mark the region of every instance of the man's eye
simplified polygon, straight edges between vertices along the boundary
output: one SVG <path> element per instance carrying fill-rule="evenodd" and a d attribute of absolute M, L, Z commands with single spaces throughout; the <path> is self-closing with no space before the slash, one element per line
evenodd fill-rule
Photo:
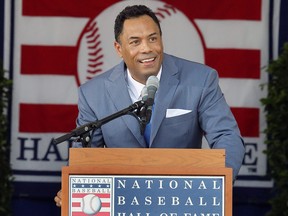
<path fill-rule="evenodd" d="M 150 40 L 150 42 L 154 42 L 157 41 L 157 37 L 151 37 Z"/>
<path fill-rule="evenodd" d="M 134 40 L 129 43 L 132 45 L 138 45 L 139 44 L 139 40 Z"/>

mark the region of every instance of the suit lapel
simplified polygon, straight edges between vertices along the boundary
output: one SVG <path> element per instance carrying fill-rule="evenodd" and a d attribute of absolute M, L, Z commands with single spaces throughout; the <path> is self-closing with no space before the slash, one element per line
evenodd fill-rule
<path fill-rule="evenodd" d="M 154 111 L 155 115 L 151 118 L 153 118 L 153 122 L 151 130 L 151 139 L 150 143 L 153 143 L 153 141 L 157 133 L 162 122 L 166 116 L 166 111 L 172 99 L 178 85 L 179 81 L 177 74 L 178 74 L 178 69 L 174 63 L 173 59 L 169 56 L 168 55 L 164 55 L 164 59 L 162 68 L 162 72 L 160 82 L 159 88 L 156 94 Z"/>
<path fill-rule="evenodd" d="M 125 77 L 124 64 L 123 62 L 116 66 L 113 71 L 109 77 L 105 82 L 105 87 L 109 94 L 117 110 L 118 111 L 119 111 L 126 108 L 132 104 L 132 102 L 128 91 L 126 78 Z M 123 118 L 124 121 L 128 128 L 143 147 L 147 146 L 143 137 L 140 133 L 140 127 L 138 122 L 136 126 L 134 117 L 130 116 L 132 117 L 127 118 Z"/>

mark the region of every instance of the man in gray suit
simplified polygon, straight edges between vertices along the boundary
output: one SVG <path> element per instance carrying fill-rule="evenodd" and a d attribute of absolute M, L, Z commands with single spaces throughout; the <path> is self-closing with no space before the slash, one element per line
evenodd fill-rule
<path fill-rule="evenodd" d="M 77 120 L 77 126 L 96 121 L 125 108 L 141 98 L 141 92 L 149 76 L 157 76 L 160 81 L 158 90 L 155 97 L 152 119 L 150 141 L 146 142 L 140 131 L 139 121 L 132 116 L 126 115 L 105 124 L 99 129 L 95 130 L 92 135 L 92 147 L 124 148 L 201 148 L 203 135 L 212 149 L 226 149 L 226 166 L 233 168 L 233 176 L 235 180 L 241 166 L 244 155 L 244 144 L 235 120 L 219 86 L 217 72 L 213 69 L 202 64 L 175 57 L 164 53 L 163 48 L 161 27 L 154 13 L 144 5 L 126 7 L 117 17 L 114 25 L 115 40 L 114 44 L 116 51 L 123 61 L 111 69 L 87 82 L 79 88 L 79 114 Z M 57 206 L 61 205 L 61 193 L 59 192 L 55 199 Z M 81 144 L 75 142 L 74 148 Z"/>

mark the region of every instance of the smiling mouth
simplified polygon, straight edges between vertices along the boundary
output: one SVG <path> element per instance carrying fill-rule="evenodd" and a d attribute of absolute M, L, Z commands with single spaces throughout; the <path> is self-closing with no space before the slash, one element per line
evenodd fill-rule
<path fill-rule="evenodd" d="M 156 57 L 152 58 L 141 60 L 138 62 L 143 63 L 150 63 L 155 61 Z"/>

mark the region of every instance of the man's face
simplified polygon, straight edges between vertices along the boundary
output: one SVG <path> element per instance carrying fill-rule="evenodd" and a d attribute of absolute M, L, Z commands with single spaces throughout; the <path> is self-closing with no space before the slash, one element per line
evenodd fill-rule
<path fill-rule="evenodd" d="M 133 78 L 137 81 L 145 84 L 148 77 L 152 75 L 157 75 L 161 66 L 163 58 L 163 49 L 162 38 L 160 34 L 160 30 L 158 26 L 151 17 L 146 15 L 136 18 L 128 19 L 124 21 L 123 30 L 119 37 L 120 43 L 116 42 L 114 44 L 116 50 L 119 56 L 122 57 L 128 68 Z"/>

